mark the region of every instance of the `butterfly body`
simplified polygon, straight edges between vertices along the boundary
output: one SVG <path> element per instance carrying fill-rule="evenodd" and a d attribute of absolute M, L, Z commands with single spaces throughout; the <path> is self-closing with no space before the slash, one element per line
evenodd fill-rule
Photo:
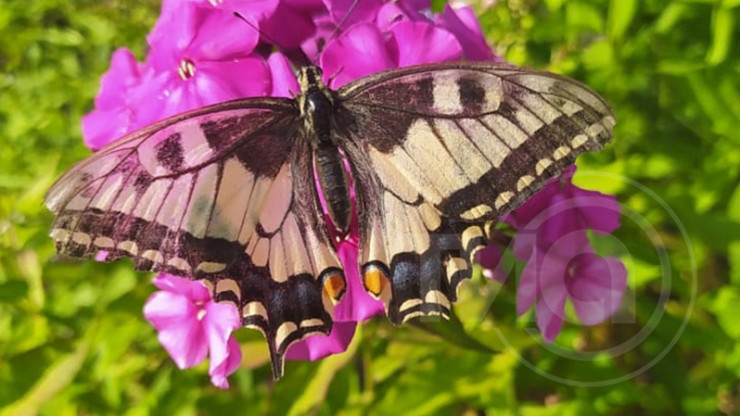
<path fill-rule="evenodd" d="M 305 135 L 309 138 L 313 150 L 314 160 L 313 164 L 323 197 L 327 204 L 327 210 L 332 221 L 341 234 L 346 234 L 351 220 L 351 206 L 348 180 L 342 155 L 332 137 L 332 124 L 336 123 L 333 119 L 335 112 L 335 107 L 338 103 L 335 92 L 327 88 L 322 81 L 322 72 L 319 68 L 312 66 L 301 68 L 298 79 L 301 90 L 297 100 L 301 109 L 301 115 L 304 119 Z"/>
<path fill-rule="evenodd" d="M 105 252 L 107 261 L 129 256 L 137 269 L 203 279 L 217 301 L 234 303 L 245 326 L 261 330 L 269 342 L 275 376 L 282 374 L 282 358 L 289 345 L 313 333 L 329 333 L 334 308 L 349 288 L 344 267 L 358 267 L 365 292 L 385 303 L 389 319 L 396 325 L 422 315 L 448 315 L 460 283 L 471 276 L 473 255 L 488 243 L 495 220 L 527 199 L 584 151 L 598 151 L 610 138 L 615 119 L 607 103 L 587 86 L 561 76 L 493 63 L 461 62 L 401 68 L 365 77 L 334 90 L 324 86 L 319 68 L 306 67 L 299 75 L 300 91 L 296 98 L 251 98 L 218 104 L 168 119 L 123 137 L 72 168 L 55 183 L 46 196 L 46 205 L 57 215 L 51 234 L 61 255 L 85 257 Z M 341 233 L 347 233 L 350 222 L 350 181 L 344 166 L 348 166 L 356 200 L 359 235 L 358 265 L 343 265 L 336 254 L 324 217 L 319 195 L 324 198 L 329 216 Z"/>

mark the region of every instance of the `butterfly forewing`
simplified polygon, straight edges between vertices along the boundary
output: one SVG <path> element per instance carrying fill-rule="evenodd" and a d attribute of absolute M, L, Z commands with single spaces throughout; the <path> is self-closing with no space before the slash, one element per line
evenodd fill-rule
<path fill-rule="evenodd" d="M 298 116 L 292 101 L 280 99 L 253 99 L 219 105 L 170 119 L 117 141 L 74 167 L 57 181 L 47 194 L 46 203 L 57 216 L 50 232 L 61 255 L 83 257 L 101 253 L 108 261 L 123 257 L 132 257 L 137 269 L 167 272 L 185 277 L 206 279 L 217 300 L 236 304 L 245 325 L 259 329 L 268 337 L 276 375 L 282 374 L 282 356 L 290 344 L 311 333 L 330 331 L 332 307 L 344 294 L 344 275 L 323 222 L 312 179 L 311 149 L 306 141 L 298 140 Z"/>
<path fill-rule="evenodd" d="M 599 150 L 610 138 L 615 119 L 609 106 L 588 87 L 564 77 L 497 64 L 473 63 L 456 63 L 397 69 L 362 79 L 338 90 L 343 104 L 337 115 L 340 128 L 336 138 L 347 151 L 358 180 L 359 215 L 361 219 L 361 247 L 360 263 L 367 290 L 387 303 L 392 321 L 401 322 L 410 317 L 432 313 L 446 314 L 459 282 L 470 275 L 472 257 L 487 241 L 493 222 L 504 213 L 518 206 L 585 150 Z"/>

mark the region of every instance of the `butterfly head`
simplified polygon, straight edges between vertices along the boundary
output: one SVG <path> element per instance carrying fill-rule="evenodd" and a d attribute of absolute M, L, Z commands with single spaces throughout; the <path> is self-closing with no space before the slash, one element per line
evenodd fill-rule
<path fill-rule="evenodd" d="M 335 101 L 333 92 L 324 84 L 322 77 L 323 73 L 320 68 L 313 66 L 301 67 L 298 74 L 298 80 L 300 88 L 300 93 L 297 98 L 298 104 L 300 109 L 301 115 L 305 122 L 304 127 L 307 136 L 311 137 L 315 143 L 323 139 L 328 138 L 330 121 L 331 115 Z"/>
<path fill-rule="evenodd" d="M 318 89 L 320 90 L 326 88 L 322 78 L 323 72 L 319 67 L 313 66 L 300 67 L 298 75 L 298 80 L 300 85 L 301 93 L 306 94 L 309 90 L 314 89 Z"/>

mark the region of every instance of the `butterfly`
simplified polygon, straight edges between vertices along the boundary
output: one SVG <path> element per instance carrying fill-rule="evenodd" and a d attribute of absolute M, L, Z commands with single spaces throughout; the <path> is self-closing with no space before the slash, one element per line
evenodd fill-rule
<path fill-rule="evenodd" d="M 204 280 L 217 301 L 234 303 L 245 326 L 262 330 L 270 347 L 274 376 L 283 374 L 283 355 L 291 344 L 311 334 L 331 331 L 333 307 L 342 299 L 348 284 L 329 232 L 324 209 L 340 235 L 347 235 L 352 216 L 350 190 L 354 188 L 359 232 L 359 271 L 366 292 L 385 303 L 388 317 L 395 325 L 426 314 L 448 316 L 461 282 L 470 277 L 473 255 L 487 244 L 497 219 L 523 202 L 585 151 L 597 151 L 611 139 L 615 118 L 608 104 L 587 86 L 562 76 L 494 63 L 459 62 L 400 68 L 364 77 L 333 91 L 323 83 L 321 69 L 309 65 L 298 72 L 300 91 L 295 98 L 249 98 L 226 102 L 178 115 L 125 136 L 69 169 L 47 192 L 45 204 L 57 215 L 50 233 L 61 256 L 88 257 L 104 251 L 107 261 L 129 256 L 138 270 L 162 272 Z"/>

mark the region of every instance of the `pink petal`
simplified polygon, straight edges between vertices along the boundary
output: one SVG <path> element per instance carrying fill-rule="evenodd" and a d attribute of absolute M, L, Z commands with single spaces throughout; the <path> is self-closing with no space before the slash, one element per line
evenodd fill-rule
<path fill-rule="evenodd" d="M 95 100 L 96 108 L 113 109 L 125 106 L 127 89 L 138 82 L 140 78 L 140 65 L 136 60 L 132 52 L 125 48 L 119 48 L 113 53 L 109 70 L 102 76 L 100 89 Z"/>
<path fill-rule="evenodd" d="M 198 319 L 198 310 L 189 299 L 184 296 L 164 291 L 160 291 L 153 294 L 146 303 L 144 309 L 144 316 L 158 331 L 158 338 L 160 342 L 170 355 L 180 369 L 191 367 L 200 363 L 206 358 L 208 348 L 201 323 Z"/>
<path fill-rule="evenodd" d="M 466 59 L 473 61 L 487 61 L 494 60 L 498 61 L 502 59 L 495 56 L 486 42 L 474 11 L 469 7 L 462 7 L 455 9 L 448 4 L 445 8 L 441 15 L 437 17 L 437 23 L 444 28 L 455 34 L 461 45 Z"/>
<path fill-rule="evenodd" d="M 538 291 L 538 283 L 539 267 L 536 261 L 530 260 L 525 266 L 521 274 L 516 293 L 516 304 L 517 314 L 520 316 L 527 312 L 537 299 Z"/>
<path fill-rule="evenodd" d="M 231 332 L 241 327 L 241 322 L 237 310 L 232 304 L 224 303 L 208 302 L 205 306 L 205 314 L 202 319 L 208 346 L 210 362 L 209 371 L 214 385 L 223 388 L 229 387 L 225 377 L 235 370 L 241 360 L 241 352 L 237 344 L 235 349 L 231 337 Z"/>
<path fill-rule="evenodd" d="M 235 371 L 240 365 L 242 358 L 242 354 L 241 349 L 237 341 L 233 338 L 229 338 L 227 346 L 228 350 L 226 359 L 216 366 L 213 366 L 213 358 L 211 358 L 211 365 L 209 372 L 212 384 L 222 389 L 226 389 L 229 388 L 227 377 Z"/>
<path fill-rule="evenodd" d="M 333 354 L 344 352 L 350 343 L 354 334 L 357 322 L 334 322 L 331 333 L 327 336 L 322 334 L 311 335 L 305 339 L 290 346 L 286 354 L 286 358 L 292 360 L 307 360 L 314 361 Z"/>
<path fill-rule="evenodd" d="M 552 342 L 560 332 L 562 328 L 564 317 L 564 311 L 567 292 L 564 285 L 551 288 L 544 293 L 543 296 L 537 304 L 536 315 L 537 325 L 546 342 Z"/>
<path fill-rule="evenodd" d="M 146 64 L 160 71 L 176 68 L 182 58 L 182 53 L 191 43 L 196 34 L 198 25 L 198 14 L 207 12 L 207 8 L 195 1 L 181 2 L 181 7 L 172 8 L 173 12 L 169 12 L 161 16 L 147 38 L 148 43 L 151 47 L 147 57 Z"/>
<path fill-rule="evenodd" d="M 353 240 L 346 240 L 341 243 L 337 252 L 345 271 L 345 275 L 347 282 L 347 287 L 343 299 L 334 307 L 334 322 L 360 322 L 385 313 L 385 308 L 382 302 L 371 297 L 366 291 L 359 275 L 358 258 L 358 252 L 357 239 Z"/>
<path fill-rule="evenodd" d="M 183 278 L 165 273 L 161 273 L 152 280 L 155 286 L 162 290 L 183 296 L 188 299 L 194 302 L 206 302 L 211 300 L 211 294 L 202 282 Z"/>
<path fill-rule="evenodd" d="M 582 256 L 575 269 L 573 279 L 568 280 L 568 289 L 574 308 L 579 319 L 584 325 L 595 325 L 603 322 L 614 314 L 622 306 L 622 298 L 626 288 L 627 272 L 623 263 L 618 258 L 600 258 L 594 254 Z"/>
<path fill-rule="evenodd" d="M 82 117 L 82 127 L 83 139 L 86 146 L 92 150 L 96 151 L 104 147 L 115 140 L 135 130 L 134 115 L 131 110 L 122 104 L 121 106 L 113 109 L 104 109 L 97 108 Z"/>
<path fill-rule="evenodd" d="M 323 0 L 282 0 L 291 6 L 296 9 L 304 13 L 309 13 L 313 14 L 318 13 L 325 12 L 325 6 Z"/>
<path fill-rule="evenodd" d="M 534 223 L 542 221 L 537 232 L 538 244 L 543 245 L 550 245 L 562 237 L 571 233 L 576 233 L 580 232 L 585 237 L 586 226 L 584 223 L 579 209 L 574 206 L 574 201 L 569 198 L 569 195 L 564 192 L 557 192 L 550 200 L 548 209 L 535 219 Z"/>
<path fill-rule="evenodd" d="M 323 13 L 313 18 L 316 29 L 313 35 L 305 40 L 301 45 L 301 49 L 312 63 L 318 61 L 319 55 L 324 49 L 327 42 L 330 41 L 332 36 L 336 36 L 339 32 L 335 33 L 336 26 L 331 17 L 328 13 Z"/>
<path fill-rule="evenodd" d="M 296 8 L 287 2 L 282 1 L 278 2 L 276 10 L 260 24 L 260 30 L 276 42 L 279 50 L 291 50 L 297 48 L 307 39 L 315 33 L 316 27 L 312 19 L 310 14 L 303 12 L 300 8 Z"/>
<path fill-rule="evenodd" d="M 416 8 L 407 6 L 401 2 L 387 2 L 379 9 L 376 18 L 377 24 L 381 31 L 387 31 L 395 24 L 402 21 L 414 21 L 429 22 L 426 16 L 419 12 Z"/>
<path fill-rule="evenodd" d="M 451 33 L 443 29 L 436 27 L 429 23 L 421 22 L 402 21 L 393 25 L 390 30 L 393 35 L 388 47 L 399 67 L 428 63 L 460 60 L 462 56 L 462 49 L 459 43 Z"/>
<path fill-rule="evenodd" d="M 476 254 L 476 261 L 484 268 L 483 275 L 488 278 L 503 283 L 507 280 L 509 273 L 502 262 L 503 258 L 500 246 L 496 243 L 491 243 Z"/>
<path fill-rule="evenodd" d="M 559 183 L 557 178 L 550 180 L 541 190 L 536 193 L 520 206 L 504 217 L 505 221 L 510 224 L 518 230 L 526 228 L 530 230 L 537 229 L 545 219 L 547 214 L 543 214 L 548 208 L 553 197 L 559 190 Z"/>
<path fill-rule="evenodd" d="M 293 69 L 287 57 L 279 52 L 272 53 L 267 61 L 269 70 L 271 75 L 271 91 L 270 96 L 283 97 L 292 97 L 298 94 L 299 88 Z"/>
<path fill-rule="evenodd" d="M 210 7 L 196 9 L 196 23 L 194 36 L 191 43 L 182 50 L 183 56 L 195 60 L 223 61 L 233 59 L 246 57 L 253 51 L 259 39 L 259 32 L 244 22 L 237 18 L 227 10 Z"/>
<path fill-rule="evenodd" d="M 595 191 L 591 191 L 572 186 L 570 191 L 575 205 L 577 205 L 581 219 L 587 227 L 599 233 L 606 234 L 614 232 L 620 226 L 621 208 L 614 195 L 608 195 Z"/>
<path fill-rule="evenodd" d="M 271 91 L 270 70 L 265 60 L 257 56 L 252 56 L 224 62 L 218 61 L 209 61 L 197 63 L 195 76 L 189 80 L 182 82 L 187 84 L 190 80 L 197 84 L 193 93 L 197 94 L 206 105 L 217 103 L 239 98 L 258 96 L 265 96 Z"/>
<path fill-rule="evenodd" d="M 324 4 L 335 24 L 340 26 L 340 30 L 346 30 L 353 26 L 354 24 L 373 21 L 378 10 L 382 4 L 382 0 L 363 0 L 358 2 L 343 0 L 324 0 Z"/>
<path fill-rule="evenodd" d="M 324 70 L 324 77 L 332 80 L 329 86 L 336 88 L 352 80 L 383 70 L 394 67 L 394 63 L 385 46 L 385 41 L 382 35 L 374 25 L 368 24 L 358 24 L 328 44 L 321 57 L 321 65 Z"/>
<path fill-rule="evenodd" d="M 420 10 L 429 10 L 431 7 L 431 0 L 401 0 L 397 2 L 402 5 L 407 9 Z"/>

